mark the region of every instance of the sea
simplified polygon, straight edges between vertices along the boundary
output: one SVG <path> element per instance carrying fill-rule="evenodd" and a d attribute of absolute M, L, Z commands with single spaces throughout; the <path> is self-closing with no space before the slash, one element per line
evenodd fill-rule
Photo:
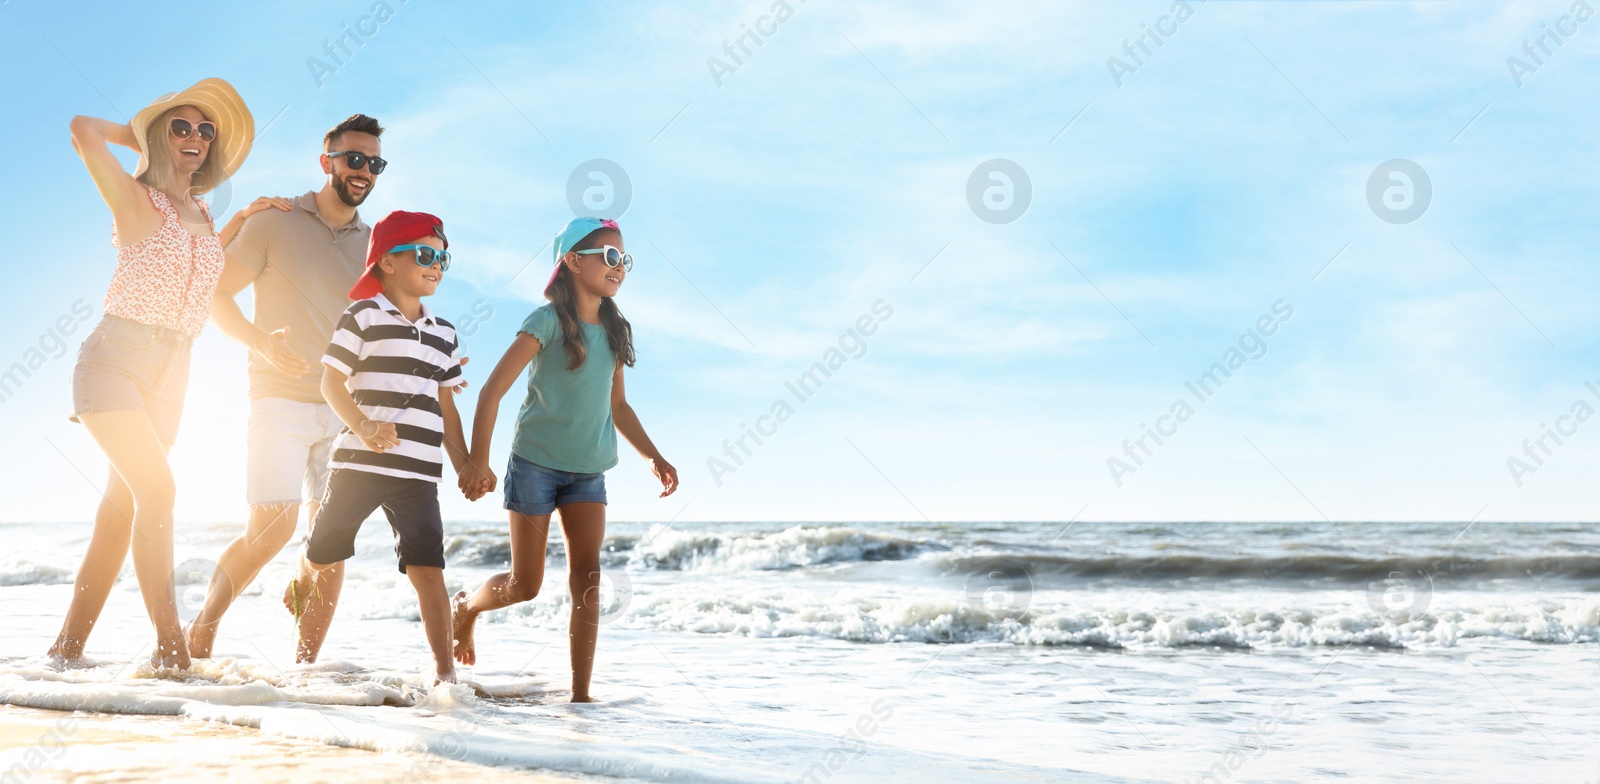
<path fill-rule="evenodd" d="M 592 704 L 570 704 L 564 550 L 553 524 L 544 586 L 536 599 L 480 618 L 477 666 L 461 668 L 462 685 L 434 688 L 414 592 L 395 566 L 391 533 L 380 516 L 365 525 L 321 661 L 295 665 L 293 620 L 280 601 L 301 541 L 286 547 L 224 618 L 214 654 L 183 676 L 152 672 L 147 663 L 152 637 L 129 562 L 88 645 L 89 666 L 65 669 L 42 657 L 57 632 L 90 531 L 89 523 L 0 523 L 0 709 L 129 729 L 177 736 L 224 726 L 262 744 L 293 742 L 480 767 L 487 774 L 530 770 L 577 780 L 633 782 L 969 782 L 1600 781 L 1600 524 L 1336 523 L 610 523 L 606 541 L 604 603 Z M 506 523 L 451 521 L 445 526 L 450 590 L 470 589 L 509 563 Z M 199 610 L 213 562 L 240 524 L 178 524 L 175 556 L 181 615 Z M 31 782 L 71 777 L 40 751 L 40 743 L 0 743 L 0 776 L 22 770 Z M 177 753 L 167 774 L 182 778 L 187 764 Z M 358 765 L 338 780 L 365 780 Z"/>

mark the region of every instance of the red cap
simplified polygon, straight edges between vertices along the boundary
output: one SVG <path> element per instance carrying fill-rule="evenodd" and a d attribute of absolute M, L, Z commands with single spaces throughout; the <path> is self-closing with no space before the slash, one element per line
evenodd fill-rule
<path fill-rule="evenodd" d="M 364 273 L 349 291 L 349 299 L 356 300 L 371 298 L 382 292 L 382 282 L 372 273 L 379 259 L 392 248 L 429 236 L 438 236 L 448 250 L 448 242 L 443 232 L 441 220 L 433 215 L 419 212 L 393 211 L 375 224 L 371 232 Z"/>

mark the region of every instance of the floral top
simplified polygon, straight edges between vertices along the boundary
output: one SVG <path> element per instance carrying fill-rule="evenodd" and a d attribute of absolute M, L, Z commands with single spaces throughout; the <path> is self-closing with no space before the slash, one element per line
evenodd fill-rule
<path fill-rule="evenodd" d="M 153 205 L 165 216 L 162 225 L 150 235 L 131 245 L 119 247 L 115 225 L 112 231 L 112 242 L 117 248 L 117 263 L 104 305 L 104 313 L 152 325 L 173 329 L 193 337 L 199 334 L 209 316 L 212 297 L 224 266 L 224 253 L 208 208 L 198 197 L 192 200 L 214 232 L 202 238 L 186 229 L 175 208 L 163 191 L 147 186 Z"/>

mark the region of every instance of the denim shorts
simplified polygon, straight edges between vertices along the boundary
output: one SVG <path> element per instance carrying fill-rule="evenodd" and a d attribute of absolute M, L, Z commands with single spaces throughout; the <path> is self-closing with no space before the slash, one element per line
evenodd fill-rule
<path fill-rule="evenodd" d="M 603 473 L 572 473 L 538 465 L 522 458 L 513 452 L 510 459 L 503 482 L 506 509 L 528 516 L 548 516 L 557 508 L 572 503 L 592 502 L 607 503 Z"/>
<path fill-rule="evenodd" d="M 329 457 L 343 424 L 329 404 L 322 402 L 310 403 L 278 397 L 259 397 L 251 400 L 246 443 L 247 465 L 246 502 L 251 506 L 299 503 L 306 499 L 318 502 L 326 492 L 330 472 Z"/>
<path fill-rule="evenodd" d="M 182 332 L 106 314 L 80 346 L 73 374 L 73 413 L 70 421 L 79 422 L 83 414 L 140 409 L 146 413 L 162 443 L 170 446 L 176 442 L 188 380 L 192 339 Z"/>

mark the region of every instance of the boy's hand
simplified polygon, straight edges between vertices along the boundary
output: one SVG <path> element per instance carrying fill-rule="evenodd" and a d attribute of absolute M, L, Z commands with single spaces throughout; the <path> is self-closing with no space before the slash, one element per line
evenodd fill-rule
<path fill-rule="evenodd" d="M 364 418 L 359 424 L 355 433 L 365 446 L 372 451 L 380 454 L 399 445 L 399 441 L 394 423 L 380 422 Z"/>
<path fill-rule="evenodd" d="M 663 485 L 664 489 L 658 497 L 665 497 L 672 494 L 678 488 L 678 476 L 676 468 L 662 458 L 658 458 L 649 461 L 651 471 Z"/>

